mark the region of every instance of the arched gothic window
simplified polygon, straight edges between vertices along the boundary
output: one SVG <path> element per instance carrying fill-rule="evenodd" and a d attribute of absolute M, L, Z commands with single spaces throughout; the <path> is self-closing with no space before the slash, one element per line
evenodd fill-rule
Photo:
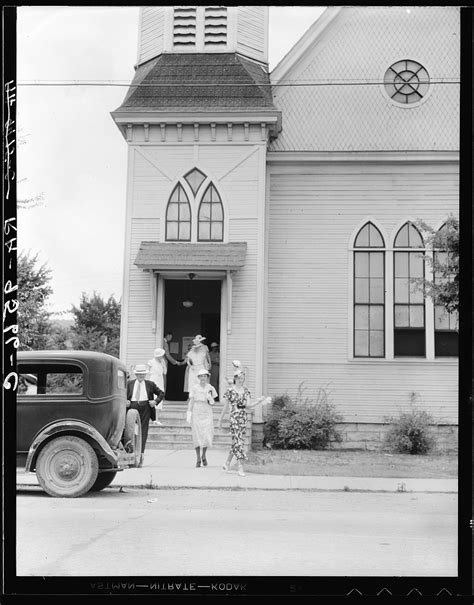
<path fill-rule="evenodd" d="M 214 185 L 211 183 L 206 190 L 199 206 L 198 221 L 198 241 L 223 241 L 224 227 L 224 217 L 221 199 Z"/>
<path fill-rule="evenodd" d="M 354 302 L 354 357 L 385 357 L 385 263 L 384 240 L 379 230 L 369 221 L 359 230 L 354 243 Z"/>
<path fill-rule="evenodd" d="M 414 224 L 409 221 L 399 229 L 394 241 L 394 356 L 425 356 L 425 300 L 423 288 L 421 281 L 424 277 L 424 242 L 421 234 Z"/>
<path fill-rule="evenodd" d="M 209 183 L 203 194 L 204 184 L 208 178 L 199 168 L 194 168 L 184 175 L 182 182 L 177 184 L 170 197 L 166 210 L 166 230 L 165 237 L 166 241 L 188 241 L 214 242 L 224 241 L 224 211 L 222 201 L 217 189 L 213 183 Z M 197 225 L 195 219 L 197 215 Z"/>
<path fill-rule="evenodd" d="M 191 241 L 191 209 L 187 194 L 181 184 L 178 184 L 173 191 L 169 200 L 166 212 L 166 241 Z"/>

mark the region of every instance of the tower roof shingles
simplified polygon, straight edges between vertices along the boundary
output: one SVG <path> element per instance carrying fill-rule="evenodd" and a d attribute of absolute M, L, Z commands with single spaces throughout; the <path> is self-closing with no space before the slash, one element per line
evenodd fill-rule
<path fill-rule="evenodd" d="M 198 54 L 163 54 L 138 67 L 131 85 L 123 102 L 116 112 L 121 111 L 198 110 L 249 110 L 274 109 L 268 72 L 261 66 L 234 53 L 212 54 L 196 53 Z"/>

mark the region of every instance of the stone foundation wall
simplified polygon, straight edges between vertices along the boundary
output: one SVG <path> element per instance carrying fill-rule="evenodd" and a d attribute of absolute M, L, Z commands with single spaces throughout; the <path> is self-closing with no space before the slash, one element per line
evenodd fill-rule
<path fill-rule="evenodd" d="M 342 434 L 342 442 L 331 441 L 330 449 L 350 449 L 374 451 L 379 451 L 383 449 L 383 443 L 384 437 L 389 428 L 389 424 L 377 423 L 341 423 L 337 425 L 337 430 Z M 458 452 L 458 425 L 445 425 L 441 424 L 432 426 L 431 429 L 436 439 L 436 446 L 435 451 L 444 452 Z M 263 448 L 263 441 L 264 423 L 256 424 L 255 422 L 252 426 L 252 450 L 258 450 Z"/>
<path fill-rule="evenodd" d="M 264 423 L 252 423 L 251 444 L 251 450 L 260 450 L 263 448 L 264 428 Z"/>

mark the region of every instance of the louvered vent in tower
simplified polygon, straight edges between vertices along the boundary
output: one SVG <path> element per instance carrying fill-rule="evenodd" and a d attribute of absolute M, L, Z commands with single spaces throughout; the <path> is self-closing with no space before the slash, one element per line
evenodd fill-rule
<path fill-rule="evenodd" d="M 196 42 L 196 7 L 188 6 L 182 6 L 180 7 L 175 7 L 174 12 L 173 42 L 175 46 L 195 46 Z"/>
<path fill-rule="evenodd" d="M 227 7 L 223 6 L 205 6 L 204 31 L 204 38 L 205 46 L 210 45 L 227 45 Z"/>

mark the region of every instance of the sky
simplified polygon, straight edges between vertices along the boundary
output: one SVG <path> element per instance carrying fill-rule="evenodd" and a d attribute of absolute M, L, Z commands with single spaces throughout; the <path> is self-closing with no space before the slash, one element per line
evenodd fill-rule
<path fill-rule="evenodd" d="M 54 313 L 63 313 L 78 305 L 83 292 L 90 296 L 94 291 L 106 299 L 110 296 L 120 299 L 122 294 L 125 218 L 127 145 L 110 115 L 123 101 L 128 88 L 112 86 L 22 86 L 21 82 L 86 80 L 131 82 L 137 57 L 139 7 L 79 7 L 48 6 L 44 7 L 17 7 L 17 125 L 18 129 L 17 170 L 19 199 L 41 195 L 44 200 L 36 207 L 18 210 L 18 250 L 34 255 L 51 269 L 53 293 L 46 308 Z M 323 12 L 324 6 L 269 6 L 269 66 L 271 71 Z"/>

